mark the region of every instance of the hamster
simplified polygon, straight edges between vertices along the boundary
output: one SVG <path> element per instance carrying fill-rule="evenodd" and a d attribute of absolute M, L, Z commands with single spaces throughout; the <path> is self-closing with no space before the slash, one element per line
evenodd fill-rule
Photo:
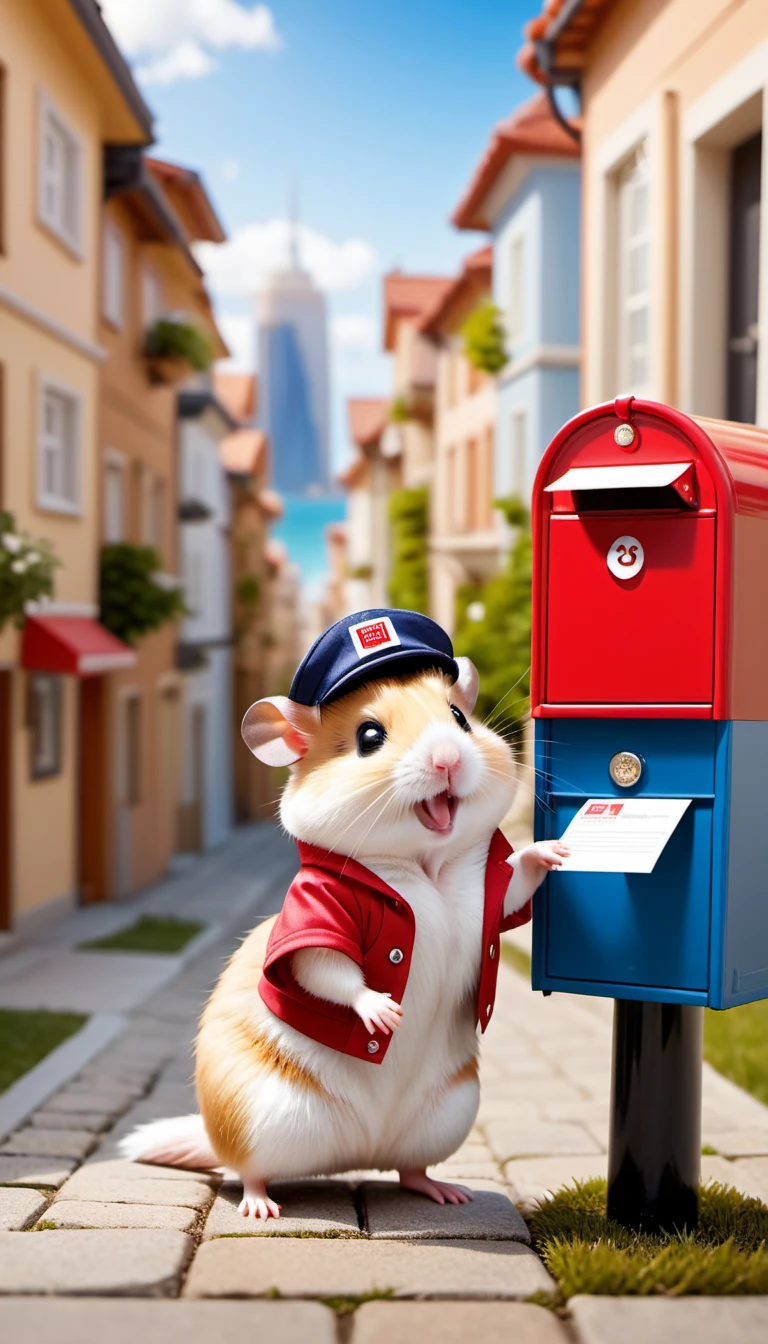
<path fill-rule="evenodd" d="M 323 947 L 302 947 L 291 956 L 291 975 L 310 996 L 351 1009 L 366 1025 L 390 1038 L 386 1055 L 377 1066 L 310 1038 L 274 1015 L 257 989 L 272 921 L 258 927 L 231 957 L 204 1011 L 196 1044 L 196 1084 L 201 1115 L 144 1125 L 123 1141 L 122 1152 L 132 1159 L 180 1166 L 235 1169 L 244 1183 L 241 1211 L 246 1217 L 279 1217 L 280 1210 L 267 1189 L 277 1179 L 330 1175 L 352 1169 L 397 1169 L 402 1185 L 442 1203 L 463 1203 L 472 1197 L 465 1188 L 429 1178 L 426 1167 L 446 1160 L 469 1135 L 479 1104 L 476 992 L 480 972 L 486 863 L 493 834 L 512 803 L 516 788 L 512 753 L 506 741 L 472 715 L 479 681 L 471 662 L 459 658 L 459 681 L 433 670 L 369 682 L 319 710 L 284 700 L 259 702 L 247 715 L 243 734 L 258 755 L 277 742 L 297 757 L 279 805 L 282 824 L 293 838 L 358 862 L 400 894 L 412 909 L 415 927 L 413 951 L 402 1003 L 366 985 L 360 965 L 346 954 Z M 555 841 L 537 843 L 509 857 L 512 872 L 504 903 L 504 918 L 526 905 L 549 869 L 558 866 L 568 850 Z"/>

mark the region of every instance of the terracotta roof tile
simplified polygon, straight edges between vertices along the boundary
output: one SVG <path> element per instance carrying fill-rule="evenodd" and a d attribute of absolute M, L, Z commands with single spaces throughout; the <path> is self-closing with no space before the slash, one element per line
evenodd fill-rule
<path fill-rule="evenodd" d="M 398 271 L 394 271 L 384 276 L 384 349 L 393 350 L 396 326 L 399 320 L 418 320 L 424 313 L 453 282 L 449 277 L 408 275 Z"/>
<path fill-rule="evenodd" d="M 367 467 L 367 461 L 364 454 L 358 453 L 344 470 L 338 474 L 337 479 L 340 484 L 346 488 L 351 488 L 358 484 L 364 477 Z"/>
<path fill-rule="evenodd" d="M 541 14 L 528 21 L 523 30 L 527 40 L 518 53 L 517 60 L 518 67 L 538 83 L 546 83 L 545 76 L 539 64 L 535 43 L 546 38 L 554 38 L 554 62 L 558 70 L 578 71 L 583 67 L 586 51 L 597 27 L 614 0 L 585 0 L 571 19 L 560 19 L 567 0 L 544 0 Z"/>
<path fill-rule="evenodd" d="M 216 372 L 213 379 L 215 395 L 223 403 L 235 420 L 245 423 L 253 421 L 257 408 L 257 381 L 255 375 L 251 374 Z"/>
<path fill-rule="evenodd" d="M 389 416 L 389 401 L 384 398 L 352 398 L 347 401 L 347 410 L 350 435 L 353 442 L 361 448 L 372 445 L 378 440 L 387 424 Z"/>
<path fill-rule="evenodd" d="M 162 160 L 145 156 L 145 162 L 153 177 L 165 187 L 171 196 L 177 193 L 182 199 L 186 208 L 188 220 L 193 225 L 192 240 L 219 243 L 226 241 L 226 234 L 199 174 L 193 170 Z"/>
<path fill-rule="evenodd" d="M 459 274 L 424 314 L 418 324 L 421 332 L 435 334 L 442 330 L 453 330 L 452 320 L 461 322 L 466 314 L 467 307 L 475 304 L 480 297 L 491 289 L 492 275 L 493 249 L 489 244 L 466 257 Z"/>
<path fill-rule="evenodd" d="M 516 155 L 579 158 L 580 146 L 556 121 L 551 111 L 546 93 L 537 94 L 494 128 L 488 145 L 463 196 L 451 217 L 456 227 L 464 229 L 489 229 L 489 222 L 484 210 L 487 194 L 508 162 Z"/>
<path fill-rule="evenodd" d="M 237 429 L 224 437 L 219 444 L 219 457 L 226 471 L 240 475 L 251 475 L 263 465 L 263 458 L 267 451 L 268 440 L 266 435 L 262 430 L 248 429 Z"/>

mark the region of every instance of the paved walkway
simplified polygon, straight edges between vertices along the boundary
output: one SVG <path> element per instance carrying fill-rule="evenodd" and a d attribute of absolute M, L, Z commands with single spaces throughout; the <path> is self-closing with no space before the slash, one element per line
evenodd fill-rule
<path fill-rule="evenodd" d="M 120 1032 L 106 1049 L 41 1101 L 0 1140 L 0 1331 L 4 1344 L 102 1344 L 228 1341 L 239 1331 L 267 1331 L 280 1340 L 367 1344 L 464 1340 L 472 1334 L 485 1343 L 612 1344 L 619 1339 L 645 1344 L 721 1341 L 734 1335 L 747 1344 L 768 1338 L 768 1299 L 672 1300 L 575 1299 L 566 1320 L 525 1298 L 551 1295 L 553 1284 L 531 1248 L 518 1209 L 573 1177 L 605 1173 L 611 1005 L 583 998 L 533 995 L 521 976 L 503 966 L 495 1019 L 484 1044 L 483 1099 L 476 1129 L 442 1171 L 476 1188 L 472 1205 L 446 1209 L 398 1191 L 381 1175 L 288 1185 L 279 1194 L 285 1214 L 279 1223 L 247 1224 L 237 1214 L 238 1189 L 215 1178 L 119 1161 L 115 1144 L 136 1122 L 194 1110 L 190 1047 L 201 1005 L 236 939 L 260 917 L 277 909 L 295 863 L 293 849 L 269 826 L 239 833 L 224 852 L 198 862 L 129 906 L 80 911 L 0 961 L 0 1005 L 94 1009 L 119 1021 Z M 768 1200 L 768 1110 L 707 1068 L 703 1139 L 721 1154 L 702 1159 L 705 1173 Z M 208 924 L 207 931 L 182 958 L 161 958 L 77 952 L 77 942 L 133 921 L 137 910 L 183 913 Z"/>

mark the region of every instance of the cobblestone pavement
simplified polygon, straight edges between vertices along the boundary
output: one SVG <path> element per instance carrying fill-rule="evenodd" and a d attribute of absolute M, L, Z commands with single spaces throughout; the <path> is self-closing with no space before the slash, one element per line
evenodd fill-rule
<path fill-rule="evenodd" d="M 532 1249 L 517 1204 L 527 1205 L 570 1178 L 605 1173 L 611 1010 L 603 1001 L 556 995 L 544 1000 L 507 966 L 502 967 L 496 1013 L 483 1047 L 483 1098 L 477 1124 L 465 1145 L 440 1171 L 475 1188 L 472 1205 L 442 1208 L 397 1190 L 384 1174 L 353 1173 L 346 1179 L 287 1184 L 276 1192 L 284 1208 L 280 1223 L 248 1224 L 236 1214 L 238 1190 L 217 1177 L 126 1163 L 117 1158 L 117 1140 L 138 1122 L 195 1110 L 190 1047 L 201 1006 L 234 942 L 256 919 L 277 909 L 296 863 L 293 848 L 270 826 L 239 833 L 231 845 L 127 907 L 81 912 L 0 961 L 0 1004 L 23 988 L 25 1004 L 70 1007 L 83 1000 L 87 953 L 72 951 L 80 939 L 133 920 L 136 909 L 183 913 L 209 925 L 192 958 L 172 958 L 159 983 L 145 956 L 117 978 L 126 1023 L 121 1036 L 0 1140 L 0 1334 L 5 1344 L 87 1344 L 97 1340 L 216 1344 L 243 1330 L 265 1331 L 279 1340 L 367 1344 L 466 1340 L 551 1344 L 677 1343 L 695 1334 L 700 1344 L 736 1335 L 746 1344 L 768 1339 L 768 1299 L 575 1299 L 565 1320 L 543 1306 L 554 1285 Z M 768 1200 L 768 1110 L 707 1068 L 703 1139 L 719 1153 L 703 1159 L 704 1173 Z M 110 978 L 99 957 L 98 977 L 108 1001 Z M 60 952 L 66 964 L 54 986 Z"/>

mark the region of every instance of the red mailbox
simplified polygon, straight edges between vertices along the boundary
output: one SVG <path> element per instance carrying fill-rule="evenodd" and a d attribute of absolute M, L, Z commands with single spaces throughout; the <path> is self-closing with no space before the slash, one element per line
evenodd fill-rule
<path fill-rule="evenodd" d="M 691 418 L 667 406 L 629 397 L 588 409 L 565 425 L 544 454 L 533 491 L 533 522 L 535 555 L 532 691 L 534 717 L 768 719 L 768 432 L 737 424 Z"/>

